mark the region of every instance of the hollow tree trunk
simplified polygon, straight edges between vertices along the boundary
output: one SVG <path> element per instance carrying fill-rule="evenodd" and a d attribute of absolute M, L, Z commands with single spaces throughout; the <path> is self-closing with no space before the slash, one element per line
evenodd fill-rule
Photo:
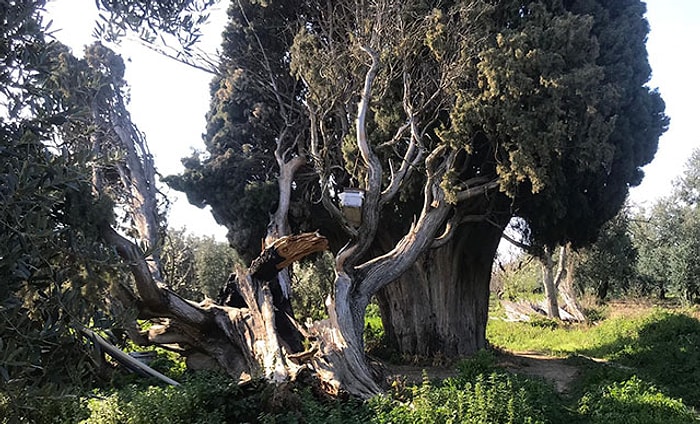
<path fill-rule="evenodd" d="M 431 356 L 439 353 L 448 357 L 458 357 L 472 354 L 486 346 L 486 326 L 488 314 L 489 290 L 492 262 L 503 230 L 488 222 L 463 224 L 449 242 L 442 247 L 428 251 L 396 282 L 387 286 L 378 292 L 377 297 L 382 315 L 382 320 L 389 343 L 401 353 L 412 355 Z M 482 241 L 474 244 L 474 240 Z"/>

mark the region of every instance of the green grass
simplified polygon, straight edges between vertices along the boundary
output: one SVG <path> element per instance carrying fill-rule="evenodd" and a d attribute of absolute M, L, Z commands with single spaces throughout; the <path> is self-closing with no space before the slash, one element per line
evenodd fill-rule
<path fill-rule="evenodd" d="M 595 424 L 683 424 L 693 422 L 695 418 L 691 410 L 685 407 L 682 401 L 668 397 L 655 387 L 634 376 L 629 379 L 618 383 L 613 383 L 603 386 L 592 392 L 588 392 L 580 399 L 578 411 L 589 422 Z"/>
<path fill-rule="evenodd" d="M 584 324 L 563 325 L 544 325 L 542 320 L 531 322 L 508 322 L 498 319 L 490 319 L 487 328 L 487 337 L 492 345 L 515 351 L 529 351 L 538 352 L 554 356 L 565 356 L 587 352 L 595 352 L 603 356 L 635 342 L 642 323 L 635 319 L 631 320 L 623 317 L 602 321 L 599 325 L 591 326 Z"/>
<path fill-rule="evenodd" d="M 84 424 L 193 423 L 247 422 L 256 423 L 361 423 L 379 424 L 420 423 L 467 423 L 471 424 L 534 423 L 679 424 L 695 422 L 692 412 L 680 400 L 670 397 L 657 387 L 634 376 L 606 382 L 613 375 L 607 374 L 604 379 L 590 383 L 581 395 L 565 396 L 556 393 L 552 385 L 542 380 L 514 375 L 498 367 L 493 353 L 482 351 L 475 358 L 457 363 L 458 376 L 441 381 L 430 381 L 425 375 L 423 383 L 412 387 L 396 383 L 388 393 L 365 402 L 350 399 L 338 400 L 314 394 L 308 386 L 292 384 L 274 387 L 260 382 L 242 388 L 223 375 L 207 373 L 189 374 L 181 387 L 143 386 L 132 385 L 107 393 L 99 393 L 86 402 L 87 408 L 81 414 Z M 72 422 L 67 419 L 54 422 Z"/>
<path fill-rule="evenodd" d="M 601 371 L 599 365 L 590 362 L 581 364 L 587 367 L 585 380 L 590 380 L 588 385 L 617 382 L 635 375 L 673 397 L 681 399 L 688 405 L 700 409 L 700 322 L 688 311 L 671 311 L 657 308 L 634 318 L 618 317 L 602 321 L 596 325 L 561 325 L 554 328 L 538 326 L 527 323 L 509 323 L 497 320 L 490 320 L 487 331 L 487 337 L 494 346 L 513 351 L 533 351 L 556 356 L 571 357 L 580 356 L 600 358 L 611 362 L 617 371 Z"/>

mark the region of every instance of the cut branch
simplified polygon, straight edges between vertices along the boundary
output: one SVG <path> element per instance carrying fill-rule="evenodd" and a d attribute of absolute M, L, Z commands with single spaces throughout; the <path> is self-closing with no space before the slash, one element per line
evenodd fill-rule
<path fill-rule="evenodd" d="M 106 341 L 101 336 L 86 328 L 80 328 L 81 333 L 98 345 L 118 362 L 130 369 L 131 369 L 144 376 L 156 378 L 168 384 L 175 386 L 181 385 L 176 381 L 162 374 L 154 369 L 132 357 Z"/>

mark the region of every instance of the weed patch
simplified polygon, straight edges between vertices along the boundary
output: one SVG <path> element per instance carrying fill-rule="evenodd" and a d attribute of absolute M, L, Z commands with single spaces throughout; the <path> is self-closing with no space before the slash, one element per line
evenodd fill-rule
<path fill-rule="evenodd" d="M 689 409 L 685 407 L 682 401 L 668 397 L 655 387 L 634 376 L 629 379 L 621 382 L 602 386 L 591 392 L 586 393 L 580 400 L 578 411 L 583 416 L 592 424 L 686 424 L 694 421 L 695 417 Z"/>

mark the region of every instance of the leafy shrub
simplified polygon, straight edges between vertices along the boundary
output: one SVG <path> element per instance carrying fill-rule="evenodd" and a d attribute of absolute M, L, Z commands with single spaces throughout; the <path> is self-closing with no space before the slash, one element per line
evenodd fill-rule
<path fill-rule="evenodd" d="M 679 400 L 671 398 L 663 394 L 655 387 L 642 381 L 638 377 L 634 376 L 626 381 L 603 386 L 593 392 L 586 393 L 579 402 L 579 413 L 588 418 L 590 423 L 621 424 L 680 424 L 689 423 L 695 420 L 692 412 Z"/>
<path fill-rule="evenodd" d="M 371 411 L 364 402 L 354 399 L 341 399 L 321 398 L 313 394 L 308 386 L 294 392 L 296 398 L 293 408 L 275 408 L 260 415 L 259 421 L 263 423 L 273 423 L 280 424 L 284 423 L 323 424 L 350 424 L 371 422 Z"/>
<path fill-rule="evenodd" d="M 608 344 L 601 344 L 598 348 L 583 352 L 595 356 L 601 356 L 611 359 L 620 364 L 636 369 L 640 376 L 664 388 L 673 396 L 681 398 L 688 404 L 695 407 L 700 406 L 700 369 L 696 366 L 700 361 L 700 321 L 684 313 L 666 311 L 655 309 L 651 313 L 634 320 L 618 321 L 617 338 L 607 335 Z M 600 331 L 605 329 L 614 330 L 608 325 L 601 325 Z"/>
<path fill-rule="evenodd" d="M 449 378 L 440 383 L 431 383 L 425 375 L 422 385 L 405 389 L 401 392 L 396 392 L 391 395 L 375 397 L 370 403 L 375 414 L 371 422 L 376 423 L 517 423 L 531 423 L 562 422 L 566 420 L 564 411 L 560 405 L 560 399 L 551 385 L 539 380 L 527 379 L 498 370 L 495 357 L 492 353 L 482 350 L 472 358 L 458 363 L 458 377 Z"/>
<path fill-rule="evenodd" d="M 72 424 L 88 416 L 88 411 L 84 400 L 73 394 L 62 393 L 55 387 L 44 386 L 40 389 L 31 389 L 22 399 L 14 398 L 6 393 L 0 392 L 0 424 L 12 424 L 20 422 L 50 424 Z"/>
<path fill-rule="evenodd" d="M 457 368 L 460 378 L 468 380 L 474 380 L 479 374 L 491 374 L 496 368 L 496 358 L 492 353 L 484 349 L 482 349 L 476 353 L 473 357 L 461 361 L 457 364 Z"/>
<path fill-rule="evenodd" d="M 208 372 L 198 372 L 188 376 L 181 386 L 142 386 L 133 384 L 105 396 L 97 396 L 89 401 L 90 417 L 82 422 L 86 424 L 143 424 L 156 422 L 166 424 L 189 423 L 230 422 L 254 421 L 260 409 L 258 403 L 233 380 L 227 376 Z M 257 393 L 254 389 L 251 393 Z"/>
<path fill-rule="evenodd" d="M 148 364 L 150 367 L 163 374 L 173 379 L 178 380 L 183 377 L 186 371 L 186 363 L 183 357 L 177 353 L 160 348 L 155 348 L 156 357 Z"/>
<path fill-rule="evenodd" d="M 377 397 L 371 401 L 375 414 L 371 422 L 376 423 L 468 423 L 472 424 L 489 423 L 543 423 L 552 421 L 549 416 L 555 408 L 549 404 L 556 395 L 543 383 L 519 379 L 518 377 L 505 374 L 493 373 L 489 375 L 479 374 L 472 382 L 460 377 L 445 380 L 440 386 L 434 386 L 426 379 L 421 386 L 415 387 L 405 401 L 400 401 L 387 397 Z"/>
<path fill-rule="evenodd" d="M 154 423 L 173 424 L 241 422 L 286 423 L 348 423 L 369 422 L 369 409 L 357 400 L 337 400 L 313 396 L 310 388 L 292 384 L 276 386 L 257 381 L 241 387 L 227 375 L 209 372 L 187 374 L 182 386 L 147 386 L 132 384 L 105 396 L 97 394 L 88 401 L 89 417 L 83 420 L 81 424 L 141 424 Z"/>
<path fill-rule="evenodd" d="M 531 315 L 531 319 L 527 322 L 530 326 L 545 329 L 555 329 L 559 328 L 560 324 L 558 320 L 551 318 L 539 315 Z"/>
<path fill-rule="evenodd" d="M 383 353 L 386 347 L 386 343 L 384 330 L 379 311 L 379 306 L 375 303 L 370 303 L 367 308 L 365 316 L 365 326 L 363 334 L 365 346 L 366 350 L 372 354 Z"/>

